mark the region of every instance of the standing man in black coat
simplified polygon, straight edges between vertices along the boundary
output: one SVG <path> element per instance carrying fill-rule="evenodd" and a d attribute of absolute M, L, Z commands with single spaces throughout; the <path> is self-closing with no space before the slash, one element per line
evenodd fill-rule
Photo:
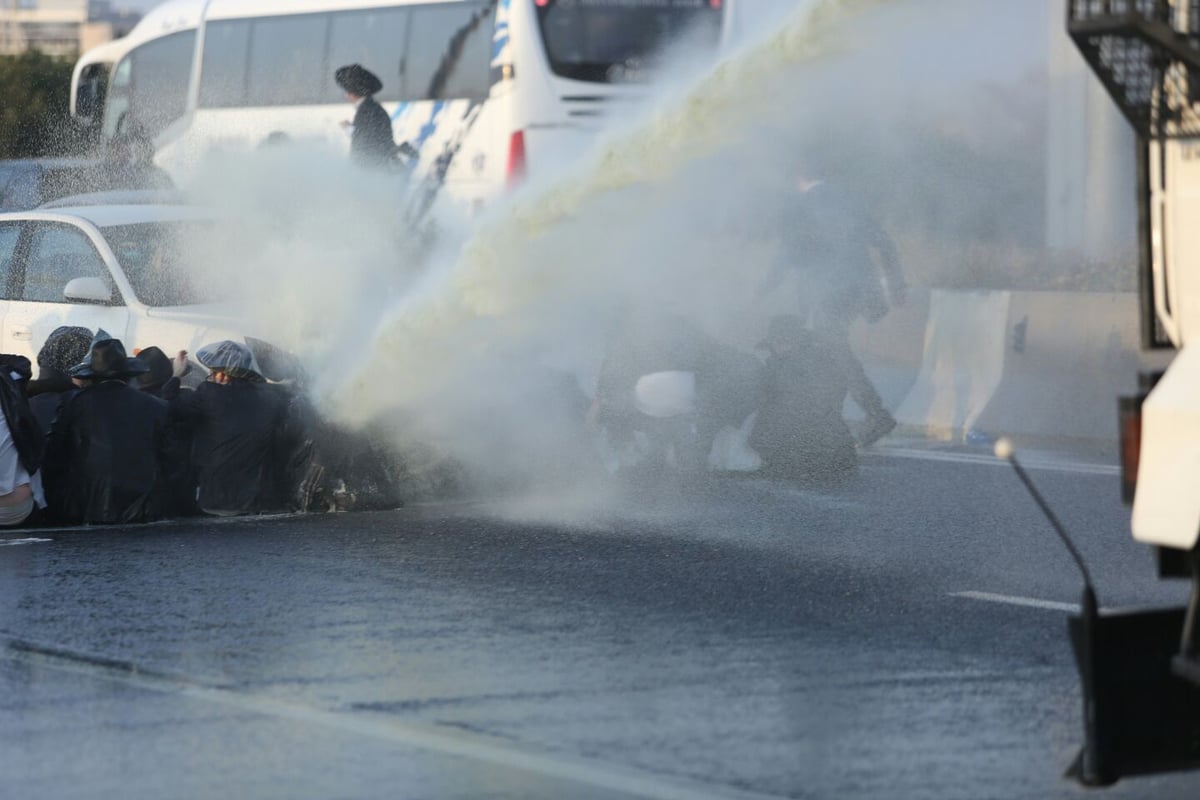
<path fill-rule="evenodd" d="M 390 117 L 372 96 L 383 88 L 379 78 L 359 64 L 352 64 L 336 69 L 335 82 L 346 94 L 347 100 L 354 104 L 356 111 L 352 122 L 342 124 L 351 130 L 351 157 L 356 164 L 371 168 L 382 168 L 390 164 L 394 158 L 396 150 Z"/>
<path fill-rule="evenodd" d="M 163 516 L 163 449 L 167 404 L 128 385 L 128 380 L 147 371 L 139 359 L 127 357 L 123 344 L 102 330 L 97 332 L 87 358 L 69 372 L 81 390 L 66 396 L 50 429 L 43 461 L 43 475 L 49 511 L 60 520 L 75 524 L 143 522 Z"/>

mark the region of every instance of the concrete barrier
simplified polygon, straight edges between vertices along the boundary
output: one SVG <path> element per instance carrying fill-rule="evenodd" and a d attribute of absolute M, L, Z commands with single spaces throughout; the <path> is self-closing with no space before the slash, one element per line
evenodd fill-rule
<path fill-rule="evenodd" d="M 1165 368 L 1170 353 L 1144 353 L 1140 350 L 1137 295 L 1133 293 L 1038 292 L 913 290 L 906 305 L 893 309 L 877 323 L 858 322 L 852 330 L 853 346 L 885 402 L 907 432 L 950 442 L 1007 436 L 1020 440 L 1067 439 L 1101 443 L 1106 450 L 1117 440 L 1116 397 L 1135 391 L 1139 371 Z M 758 318 L 737 328 L 747 343 L 761 337 L 762 320 Z M 860 420 L 862 411 L 847 401 L 846 418 Z"/>
<path fill-rule="evenodd" d="M 934 291 L 931 296 L 920 369 L 909 392 L 893 413 L 903 426 L 937 438 L 953 438 L 970 429 L 987 406 L 1002 378 L 1004 363 L 1004 345 L 997 333 L 1003 329 L 1007 317 L 1010 298 L 1008 292 L 960 292 Z"/>
<path fill-rule="evenodd" d="M 1006 326 L 998 333 L 1003 339 L 1005 352 L 1003 379 L 983 412 L 971 427 L 989 436 L 1055 438 L 1114 442 L 1118 435 L 1116 407 L 1118 395 L 1136 392 L 1138 371 L 1163 367 L 1170 356 L 1140 352 L 1137 295 L 1128 293 L 1025 292 L 1012 294 Z"/>
<path fill-rule="evenodd" d="M 872 326 L 863 325 L 855 329 L 855 348 L 899 422 L 911 432 L 942 440 L 961 441 L 975 434 L 988 438 L 1004 435 L 1020 439 L 1068 439 L 1107 443 L 1116 441 L 1116 396 L 1135 391 L 1138 371 L 1165 367 L 1171 355 L 1141 352 L 1138 337 L 1138 301 L 1134 293 L 959 291 L 936 290 L 915 295 L 914 301 Z"/>

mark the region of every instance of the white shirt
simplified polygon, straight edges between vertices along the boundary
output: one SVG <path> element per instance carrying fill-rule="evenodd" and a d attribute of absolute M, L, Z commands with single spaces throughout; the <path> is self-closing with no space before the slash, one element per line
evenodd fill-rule
<path fill-rule="evenodd" d="M 6 417 L 0 412 L 0 495 L 8 495 L 21 485 L 29 485 L 35 501 L 39 507 L 46 507 L 39 474 L 29 475 L 20 462 L 15 444 Z"/>

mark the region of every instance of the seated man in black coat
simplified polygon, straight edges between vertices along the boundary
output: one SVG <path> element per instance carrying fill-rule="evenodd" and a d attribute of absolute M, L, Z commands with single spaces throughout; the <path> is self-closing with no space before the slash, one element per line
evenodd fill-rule
<path fill-rule="evenodd" d="M 0 526 L 9 527 L 24 523 L 34 512 L 35 507 L 44 508 L 45 504 L 39 472 L 44 446 L 44 435 L 28 404 L 25 386 L 31 374 L 31 368 L 27 357 L 10 354 L 0 354 L 0 451 Z"/>
<path fill-rule="evenodd" d="M 87 358 L 69 371 L 80 391 L 66 395 L 49 432 L 43 463 L 43 477 L 50 514 L 68 523 L 129 523 L 155 519 L 163 516 L 163 449 L 167 404 L 128 385 L 127 380 L 146 371 L 139 359 L 127 357 L 123 344 L 101 330 L 95 335 Z"/>
<path fill-rule="evenodd" d="M 69 374 L 71 369 L 82 362 L 87 357 L 93 337 L 92 330 L 79 326 L 60 326 L 49 335 L 37 355 L 38 377 L 28 382 L 26 388 L 30 406 L 40 425 L 43 435 L 47 434 L 65 396 L 77 390 Z"/>
<path fill-rule="evenodd" d="M 199 362 L 211 370 L 210 378 L 193 392 L 183 393 L 171 403 L 172 430 L 185 430 L 191 439 L 191 469 L 199 509 L 207 513 L 221 516 L 274 511 L 307 510 L 306 490 L 314 488 L 321 475 L 308 474 L 313 463 L 308 410 L 303 400 L 283 385 L 267 383 L 260 373 L 249 349 L 242 344 L 228 340 L 208 345 L 196 352 Z"/>

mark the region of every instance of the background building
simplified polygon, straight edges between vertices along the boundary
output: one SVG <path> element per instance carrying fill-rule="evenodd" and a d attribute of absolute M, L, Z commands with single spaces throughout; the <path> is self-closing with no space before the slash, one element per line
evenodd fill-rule
<path fill-rule="evenodd" d="M 1078 251 L 1098 261 L 1131 251 L 1136 241 L 1136 144 L 1133 130 L 1065 32 L 1065 9 L 1061 2 L 1047 3 L 1050 44 L 1048 59 L 1047 136 L 1045 197 L 1047 246 Z"/>
<path fill-rule="evenodd" d="M 91 47 L 127 33 L 140 18 L 135 12 L 115 11 L 107 0 L 0 0 L 0 55 L 16 55 L 32 48 L 53 56 L 73 56 Z"/>

